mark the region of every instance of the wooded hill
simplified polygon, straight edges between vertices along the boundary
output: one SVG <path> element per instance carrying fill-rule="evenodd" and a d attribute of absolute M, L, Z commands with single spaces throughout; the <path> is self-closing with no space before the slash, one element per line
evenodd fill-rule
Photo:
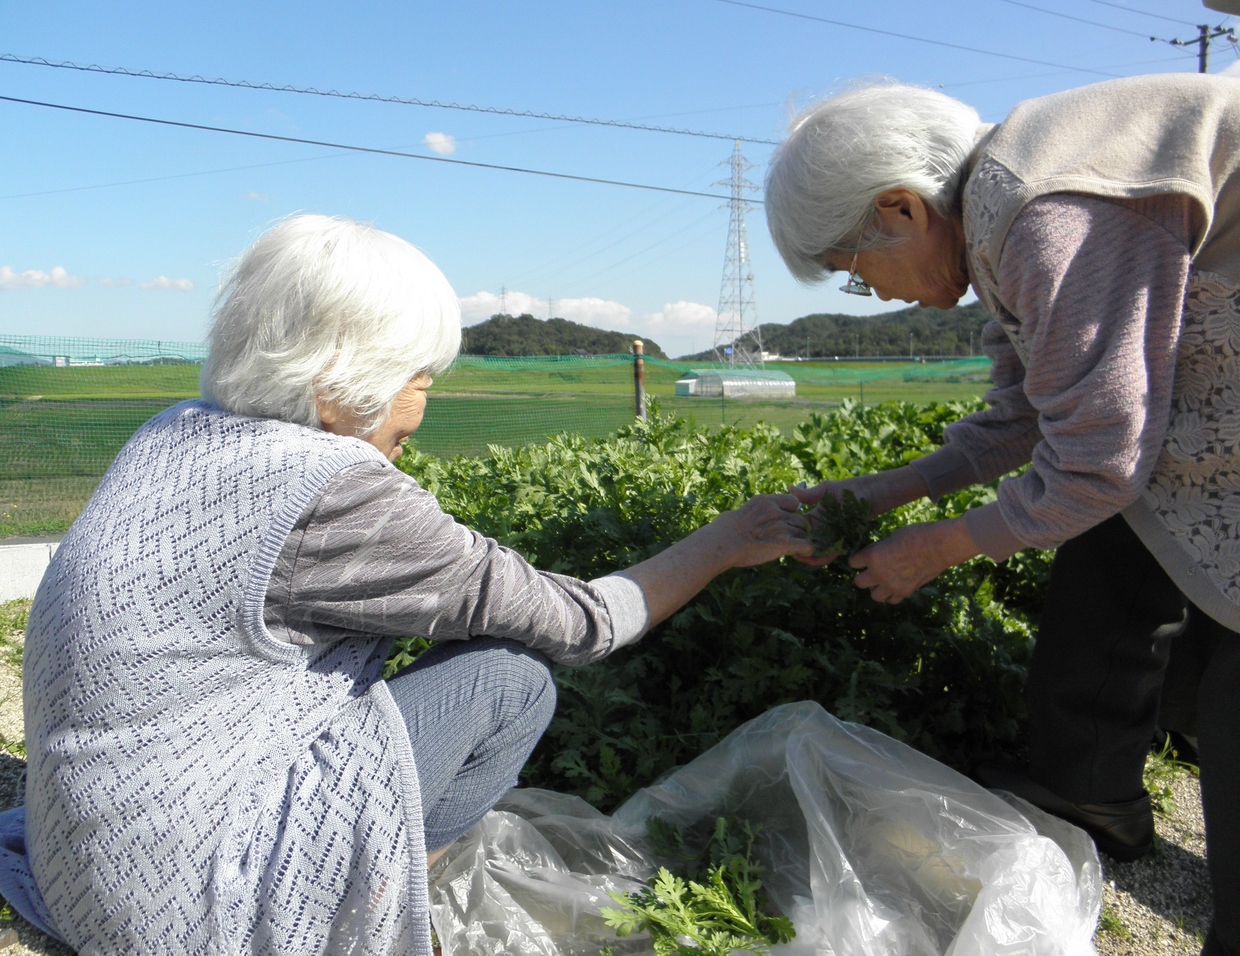
<path fill-rule="evenodd" d="M 972 334 L 972 354 L 980 354 L 980 332 L 990 317 L 979 301 L 947 310 L 914 306 L 876 316 L 855 316 L 839 314 L 813 314 L 796 319 L 786 325 L 767 323 L 760 326 L 764 351 L 785 356 L 897 356 L 910 354 L 910 333 L 913 355 L 969 355 Z M 682 357 L 686 360 L 710 360 L 714 354 L 710 351 Z"/>
<path fill-rule="evenodd" d="M 635 339 L 643 340 L 645 354 L 659 358 L 667 357 L 661 348 L 648 338 L 630 333 L 602 330 L 560 318 L 541 320 L 529 314 L 512 315 L 498 314 L 485 321 L 462 330 L 462 353 L 475 355 L 520 356 L 628 353 Z"/>

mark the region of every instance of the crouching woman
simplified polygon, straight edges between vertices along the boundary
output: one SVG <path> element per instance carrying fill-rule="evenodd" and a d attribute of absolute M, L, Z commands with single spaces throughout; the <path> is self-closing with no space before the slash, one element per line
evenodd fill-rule
<path fill-rule="evenodd" d="M 30 617 L 24 664 L 28 774 L 26 807 L 0 818 L 0 892 L 35 923 L 84 953 L 430 953 L 426 867 L 507 791 L 550 720 L 556 699 L 547 660 L 584 665 L 634 641 L 724 570 L 811 551 L 794 496 L 759 496 L 643 563 L 591 582 L 538 571 L 513 552 L 453 521 L 430 494 L 390 464 L 421 420 L 432 375 L 450 365 L 460 345 L 459 306 L 447 280 L 426 257 L 398 237 L 347 221 L 305 215 L 281 222 L 256 241 L 234 268 L 216 306 L 200 400 L 157 415 L 127 444 L 61 545 L 39 589 Z M 381 673 L 393 637 L 422 634 L 438 646 L 387 681 Z"/>

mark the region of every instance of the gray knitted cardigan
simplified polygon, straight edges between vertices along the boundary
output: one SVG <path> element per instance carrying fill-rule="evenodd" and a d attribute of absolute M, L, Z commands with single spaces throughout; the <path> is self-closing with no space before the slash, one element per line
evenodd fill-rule
<path fill-rule="evenodd" d="M 240 418 L 198 401 L 177 406 L 152 420 L 127 445 L 57 553 L 34 602 L 25 654 L 25 721 L 29 742 L 25 874 L 15 853 L 5 854 L 0 891 L 72 945 L 88 953 L 430 953 L 425 854 L 418 783 L 405 725 L 380 674 L 388 640 L 372 636 L 305 647 L 276 641 L 262 622 L 267 581 L 289 531 L 322 486 L 342 468 L 382 457 L 366 443 L 280 422 Z M 10 832 L 0 850 L 17 850 Z"/>

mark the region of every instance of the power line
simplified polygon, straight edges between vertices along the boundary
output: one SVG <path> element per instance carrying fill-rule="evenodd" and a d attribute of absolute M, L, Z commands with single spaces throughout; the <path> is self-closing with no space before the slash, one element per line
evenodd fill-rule
<path fill-rule="evenodd" d="M 657 240 L 633 253 L 577 280 L 576 287 L 584 288 L 586 283 L 591 282 L 618 267 L 642 256 L 649 256 L 658 247 L 692 229 L 709 219 L 715 216 L 718 210 L 714 209 L 687 225 Z M 658 260 L 664 260 L 671 254 L 666 252 L 657 252 L 651 257 L 651 261 Z M 713 225 L 703 235 L 709 235 L 717 228 Z M 643 263 L 637 267 L 642 268 L 648 263 Z M 690 243 L 702 237 L 696 237 Z"/>
<path fill-rule="evenodd" d="M 1121 10 L 1130 13 L 1134 13 L 1143 15 L 1182 25 L 1197 26 L 1188 21 L 1148 12 L 1105 0 L 1091 0 L 1091 2 Z"/>
<path fill-rule="evenodd" d="M 1070 15 L 1036 6 L 1016 0 L 1000 0 L 1006 3 L 1038 12 L 1063 18 L 1069 20 L 1151 40 L 1157 39 L 1148 34 L 1130 30 Z"/>
<path fill-rule="evenodd" d="M 800 13 L 738 0 L 714 0 L 721 3 L 830 25 L 962 51 L 1023 62 L 1043 66 L 1055 67 L 1072 72 L 1080 72 L 1117 78 L 1117 74 L 1045 61 L 942 41 L 935 40 L 857 24 Z"/>
<path fill-rule="evenodd" d="M 685 207 L 692 199 L 687 198 L 679 201 L 665 200 L 656 200 L 654 207 L 648 208 L 595 237 L 587 247 L 602 240 L 605 244 L 573 260 L 566 262 L 556 258 L 548 264 L 532 268 L 509 276 L 509 281 L 520 281 L 527 284 L 532 281 L 538 281 L 555 272 L 564 274 L 601 255 L 605 252 L 662 222 Z M 658 211 L 661 202 L 673 202 L 672 207 L 663 209 L 661 214 L 614 240 L 606 242 L 615 232 L 627 226 L 632 222 L 646 218 L 649 213 Z"/>
<path fill-rule="evenodd" d="M 14 199 L 38 197 L 83 191 L 150 183 L 266 168 L 270 167 L 326 160 L 341 157 L 337 153 L 316 156 L 254 164 L 226 167 L 153 177 L 69 187 L 18 194 L 0 195 L 0 201 Z M 564 127 L 544 127 L 539 130 L 528 130 L 471 137 L 457 138 L 459 143 L 497 136 L 519 135 L 523 133 L 544 131 L 550 129 L 560 129 Z"/>
<path fill-rule="evenodd" d="M 685 242 L 669 250 L 661 252 L 658 258 L 665 260 L 671 259 L 681 251 L 700 242 L 713 235 L 717 235 L 717 227 L 713 223 L 707 230 L 695 235 Z M 642 262 L 628 270 L 608 277 L 605 282 L 614 284 L 648 267 L 652 263 Z M 591 281 L 587 278 L 581 282 Z"/>
<path fill-rule="evenodd" d="M 99 110 L 5 96 L 0 96 L 0 101 L 110 118 L 115 118 L 164 126 L 228 134 L 257 139 L 325 147 L 355 152 L 500 171 L 513 172 L 574 181 L 610 185 L 666 193 L 721 199 L 728 198 L 717 194 L 628 182 L 527 168 L 477 162 L 348 144 L 263 133 Z"/>
<path fill-rule="evenodd" d="M 339 154 L 327 154 L 318 156 L 306 157 L 296 159 L 205 170 L 123 181 L 103 183 L 18 194 L 0 195 L 0 200 L 37 197 L 83 191 L 188 178 L 292 164 L 317 161 L 334 158 L 339 158 Z"/>
<path fill-rule="evenodd" d="M 973 85 L 1020 81 L 1031 79 L 1062 75 L 1063 71 L 1037 73 L 1016 76 L 1003 77 L 943 84 L 939 84 L 937 88 L 944 89 Z M 1157 58 L 1114 65 L 1110 68 L 1115 69 L 1128 67 L 1171 62 L 1178 62 L 1191 57 L 1195 57 L 1195 54 L 1181 54 L 1176 56 Z"/>
<path fill-rule="evenodd" d="M 323 97 L 375 102 L 518 117 L 532 118 L 577 124 L 621 128 L 713 139 L 734 140 L 763 145 L 778 145 L 778 141 L 620 120 L 612 120 L 526 110 L 377 94 L 243 80 L 234 80 L 120 67 L 106 67 L 95 64 L 81 64 L 68 61 L 50 61 L 40 57 L 24 57 L 6 53 L 0 55 L 0 62 L 38 66 L 82 72 L 161 80 L 182 83 L 290 93 Z"/>

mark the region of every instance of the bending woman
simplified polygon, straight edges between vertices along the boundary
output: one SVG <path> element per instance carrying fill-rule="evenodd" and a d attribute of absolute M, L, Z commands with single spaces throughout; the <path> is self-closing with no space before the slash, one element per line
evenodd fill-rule
<path fill-rule="evenodd" d="M 1240 474 L 1240 87 L 1229 78 L 1163 73 L 1106 82 L 1020 103 L 998 126 L 981 124 L 972 108 L 935 92 L 896 84 L 861 86 L 818 103 L 797 119 L 769 169 L 765 206 L 773 237 L 791 271 L 806 282 L 847 271 L 846 291 L 949 309 L 972 286 L 993 319 L 983 331 L 982 346 L 993 361 L 989 407 L 947 427 L 944 447 L 906 466 L 800 492 L 807 502 L 850 489 L 880 513 L 926 495 L 935 498 L 1029 464 L 1024 473 L 999 483 L 997 500 L 953 520 L 909 525 L 850 557 L 857 583 L 879 601 L 897 603 L 946 569 L 982 553 L 1000 562 L 1025 546 L 1057 548 L 1029 676 L 1030 767 L 980 769 L 979 776 L 1085 828 L 1101 849 L 1118 860 L 1134 860 L 1154 848 L 1153 816 L 1141 776 L 1161 706 L 1167 728 L 1199 733 L 1202 793 L 1215 913 L 1204 956 L 1240 956 Z M 1172 685 L 1195 691 L 1175 715 L 1161 691 L 1173 647 L 1185 662 Z"/>
<path fill-rule="evenodd" d="M 646 562 L 592 582 L 537 571 L 514 552 L 452 521 L 431 495 L 390 464 L 421 420 L 432 375 L 450 365 L 460 345 L 459 305 L 447 280 L 426 257 L 398 237 L 347 221 L 302 215 L 274 226 L 243 255 L 220 296 L 202 378 L 203 400 L 183 403 L 152 419 L 124 448 L 56 553 L 31 610 L 24 662 L 28 775 L 23 847 L 21 809 L 1 818 L 0 892 L 36 924 L 86 953 L 430 953 L 426 864 L 480 819 L 510 786 L 553 715 L 555 696 L 547 660 L 585 665 L 637 639 L 725 569 L 811 551 L 794 496 L 758 496 Z M 439 645 L 389 681 L 380 678 L 392 638 L 414 633 Z"/>

